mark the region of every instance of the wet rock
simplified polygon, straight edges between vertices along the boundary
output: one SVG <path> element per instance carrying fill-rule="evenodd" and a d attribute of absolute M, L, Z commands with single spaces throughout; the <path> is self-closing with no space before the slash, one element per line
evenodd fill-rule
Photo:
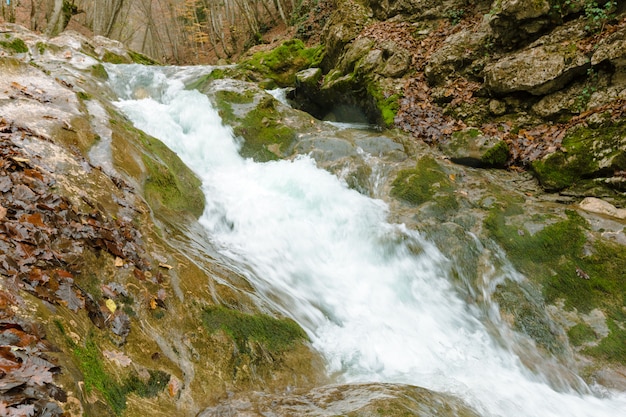
<path fill-rule="evenodd" d="M 476 129 L 471 128 L 463 131 L 454 133 L 449 140 L 440 143 L 440 148 L 453 162 L 468 166 L 479 167 L 503 167 L 508 157 L 508 145 L 501 139 L 496 137 L 486 136 Z"/>
<path fill-rule="evenodd" d="M 271 415 L 276 416 L 330 416 L 341 415 L 374 416 L 417 415 L 421 417 L 478 417 L 476 412 L 456 398 L 417 387 L 388 384 L 355 384 L 351 385 L 331 385 L 318 388 L 302 394 L 288 394 L 274 395 L 262 393 L 254 393 L 249 396 L 237 396 L 201 412 L 197 417 L 214 417 L 226 415 L 234 415 L 252 417 Z"/>

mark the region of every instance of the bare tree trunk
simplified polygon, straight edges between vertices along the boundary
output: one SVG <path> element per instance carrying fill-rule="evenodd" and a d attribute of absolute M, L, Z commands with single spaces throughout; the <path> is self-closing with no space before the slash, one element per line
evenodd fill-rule
<path fill-rule="evenodd" d="M 50 36 L 58 34 L 57 30 L 59 25 L 59 23 L 62 18 L 63 4 L 63 0 L 54 0 L 54 4 L 53 6 L 52 13 L 49 15 L 48 24 L 46 28 L 46 35 Z"/>
<path fill-rule="evenodd" d="M 282 6 L 281 4 L 281 0 L 273 0 L 275 7 L 279 13 L 280 16 L 285 25 L 288 26 L 288 24 L 287 19 Z M 269 15 L 269 10 L 268 13 Z"/>
<path fill-rule="evenodd" d="M 114 4 L 113 5 L 113 9 L 111 12 L 106 29 L 104 32 L 104 36 L 109 37 L 111 36 L 112 28 L 113 30 L 113 25 L 115 24 L 118 17 L 120 11 L 123 5 L 124 0 L 115 0 Z"/>

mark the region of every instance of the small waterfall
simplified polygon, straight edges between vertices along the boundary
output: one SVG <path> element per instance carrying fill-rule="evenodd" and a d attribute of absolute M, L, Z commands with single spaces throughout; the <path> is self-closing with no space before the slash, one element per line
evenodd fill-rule
<path fill-rule="evenodd" d="M 388 209 L 384 202 L 364 196 L 346 187 L 334 176 L 317 168 L 314 161 L 307 157 L 262 163 L 242 159 L 231 130 L 223 125 L 207 97 L 195 91 L 185 90 L 181 80 L 193 75 L 197 68 L 157 68 L 137 66 L 109 66 L 110 84 L 119 95 L 118 106 L 139 128 L 160 139 L 176 152 L 202 179 L 207 202 L 200 222 L 208 231 L 215 249 L 250 273 L 247 277 L 262 297 L 280 311 L 296 320 L 308 333 L 314 345 L 328 360 L 328 372 L 347 382 L 373 381 L 407 383 L 459 396 L 485 416 L 548 416 L 615 417 L 626 410 L 626 396 L 622 394 L 602 398 L 570 389 L 557 392 L 521 363 L 520 358 L 495 340 L 477 311 L 460 299 L 452 284 L 451 262 L 418 233 L 400 225 L 387 223 Z"/>

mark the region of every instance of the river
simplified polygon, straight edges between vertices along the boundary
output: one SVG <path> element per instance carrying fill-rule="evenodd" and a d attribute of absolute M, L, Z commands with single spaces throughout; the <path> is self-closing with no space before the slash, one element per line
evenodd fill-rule
<path fill-rule="evenodd" d="M 314 346 L 327 360 L 327 372 L 340 382 L 390 382 L 411 384 L 458 396 L 484 416 L 512 416 L 545 417 L 553 416 L 614 417 L 626 412 L 626 395 L 602 391 L 602 395 L 588 387 L 556 390 L 547 384 L 544 377 L 526 368 L 518 357 L 494 338 L 480 312 L 463 301 L 454 290 L 450 262 L 434 245 L 403 225 L 388 223 L 388 207 L 383 201 L 370 198 L 350 189 L 335 176 L 317 167 L 314 160 L 304 155 L 294 159 L 259 163 L 241 158 L 238 153 L 239 145 L 230 128 L 223 126 L 219 116 L 205 95 L 184 89 L 183 80 L 209 70 L 205 67 L 180 69 L 121 65 L 107 67 L 111 85 L 121 99 L 116 103 L 137 127 L 163 141 L 201 178 L 206 199 L 206 209 L 200 220 L 211 236 L 211 245 L 243 270 L 249 271 L 247 277 L 259 294 L 277 310 L 297 321 L 308 332 Z M 141 90 L 140 99 L 133 98 Z"/>

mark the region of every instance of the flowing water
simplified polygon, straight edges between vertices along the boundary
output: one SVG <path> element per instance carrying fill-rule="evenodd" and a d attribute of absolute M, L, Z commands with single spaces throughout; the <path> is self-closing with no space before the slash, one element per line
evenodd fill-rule
<path fill-rule="evenodd" d="M 369 381 L 406 383 L 453 394 L 463 399 L 484 416 L 601 416 L 614 417 L 626 412 L 626 395 L 606 393 L 602 398 L 588 389 L 566 388 L 557 392 L 545 382 L 545 378 L 525 368 L 517 356 L 494 339 L 480 313 L 460 299 L 451 282 L 450 261 L 415 231 L 387 222 L 388 209 L 384 202 L 366 197 L 348 188 L 334 176 L 316 167 L 315 162 L 307 157 L 263 163 L 242 159 L 238 153 L 238 143 L 229 128 L 224 126 L 207 97 L 197 92 L 184 90 L 183 82 L 208 68 L 175 69 L 134 66 L 109 66 L 110 82 L 121 98 L 117 105 L 139 128 L 160 139 L 176 152 L 202 178 L 207 207 L 200 220 L 218 251 L 248 273 L 248 278 L 262 297 L 274 307 L 297 321 L 308 333 L 315 347 L 328 360 L 328 373 L 345 382 Z"/>

